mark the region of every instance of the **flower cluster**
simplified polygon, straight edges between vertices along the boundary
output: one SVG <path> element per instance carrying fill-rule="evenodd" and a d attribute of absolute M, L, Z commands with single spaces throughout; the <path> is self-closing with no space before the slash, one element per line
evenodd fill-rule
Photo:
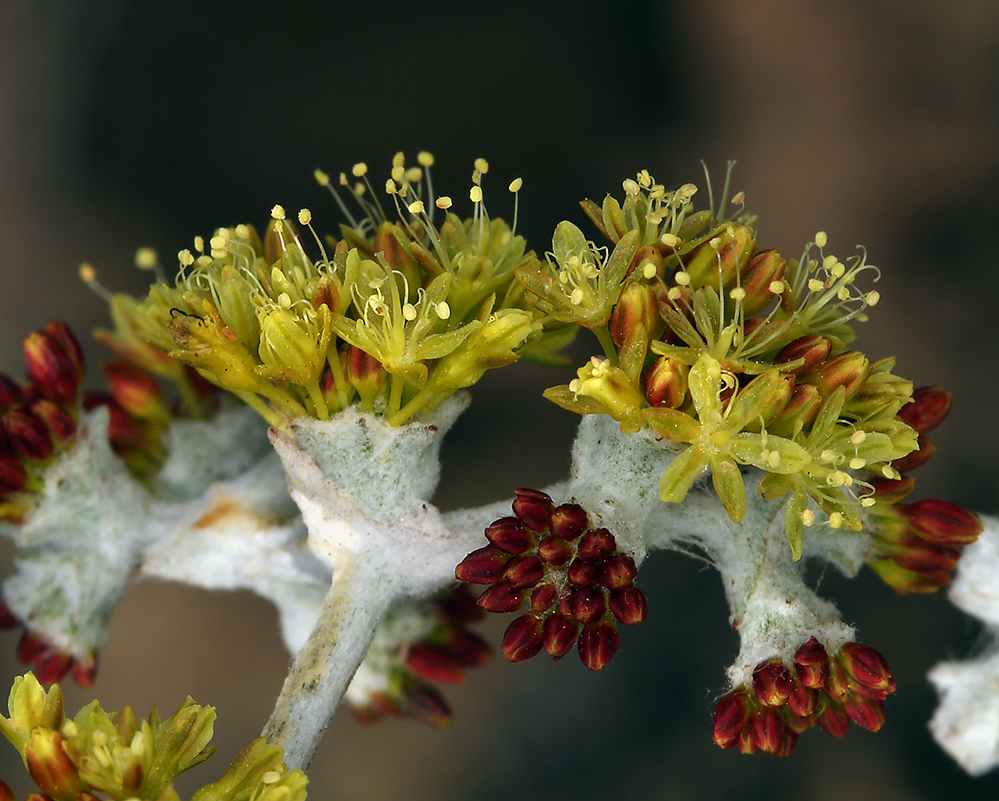
<path fill-rule="evenodd" d="M 581 662 L 593 671 L 602 669 L 617 652 L 621 640 L 614 620 L 633 626 L 645 620 L 648 606 L 644 594 L 632 584 L 638 571 L 632 557 L 620 551 L 614 538 L 606 528 L 592 528 L 585 510 L 577 504 L 568 503 L 555 506 L 550 496 L 537 490 L 518 489 L 513 504 L 514 517 L 500 518 L 484 531 L 490 544 L 471 553 L 456 567 L 455 576 L 466 582 L 491 585 L 476 602 L 490 612 L 506 613 L 518 610 L 529 600 L 531 612 L 516 618 L 507 628 L 502 644 L 503 655 L 510 661 L 521 661 L 537 655 L 543 649 L 557 662 L 577 644 Z"/>
<path fill-rule="evenodd" d="M 816 724 L 835 737 L 844 736 L 851 720 L 869 731 L 877 731 L 884 722 L 884 698 L 895 689 L 895 680 L 884 658 L 874 649 L 856 642 L 846 643 L 831 659 L 822 643 L 813 637 L 796 651 L 792 666 L 775 659 L 760 663 L 753 671 L 751 685 L 735 688 L 720 699 L 714 712 L 713 741 L 723 749 L 737 747 L 743 754 L 761 751 L 786 757 L 793 751 L 800 733 Z"/>
<path fill-rule="evenodd" d="M 95 700 L 81 709 L 73 719 L 64 715 L 62 693 L 57 684 L 46 692 L 31 673 L 14 679 L 8 703 L 9 717 L 0 716 L 0 732 L 16 747 L 40 792 L 27 796 L 36 801 L 95 801 L 95 793 L 105 793 L 116 801 L 128 799 L 179 801 L 172 785 L 176 776 L 210 757 L 215 747 L 208 744 L 213 734 L 214 708 L 196 705 L 189 696 L 172 715 L 162 720 L 155 707 L 147 720 L 139 720 L 127 705 L 120 714 L 108 713 Z M 300 770 L 288 770 L 283 763 L 281 749 L 257 739 L 241 752 L 218 782 L 201 788 L 192 797 L 192 801 L 232 801 L 253 797 L 254 801 L 305 801 L 307 779 Z M 14 799 L 11 789 L 0 780 L 0 799 Z"/>
<path fill-rule="evenodd" d="M 464 587 L 460 585 L 429 600 L 404 603 L 392 610 L 380 626 L 366 656 L 344 697 L 358 718 L 365 723 L 373 723 L 387 716 L 412 718 L 432 726 L 444 726 L 451 720 L 451 711 L 433 683 L 454 684 L 464 680 L 467 668 L 486 665 L 492 657 L 491 649 L 483 639 L 468 629 L 468 625 L 481 619 L 484 614 Z"/>

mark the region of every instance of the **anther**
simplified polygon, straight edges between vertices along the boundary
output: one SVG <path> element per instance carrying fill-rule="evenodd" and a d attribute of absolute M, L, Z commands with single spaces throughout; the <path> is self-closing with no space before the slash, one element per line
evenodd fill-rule
<path fill-rule="evenodd" d="M 622 186 L 626 194 L 631 195 L 637 195 L 640 190 L 638 183 L 632 179 L 627 179 L 623 181 Z"/>
<path fill-rule="evenodd" d="M 194 236 L 194 247 L 199 253 L 203 253 L 204 249 L 204 242 L 203 237 L 199 236 Z"/>
<path fill-rule="evenodd" d="M 405 163 L 405 157 L 403 152 L 399 151 L 393 156 L 392 163 L 393 168 L 403 167 Z"/>
<path fill-rule="evenodd" d="M 683 286 L 689 286 L 691 279 L 689 273 L 682 271 L 677 271 L 674 275 L 674 279 L 678 285 Z"/>
<path fill-rule="evenodd" d="M 360 162 L 353 165 L 352 170 L 352 175 L 359 178 L 364 176 L 367 172 L 367 166 L 365 162 Z"/>
<path fill-rule="evenodd" d="M 834 512 L 829 515 L 829 526 L 836 529 L 842 527 L 844 520 L 843 515 L 839 512 Z"/>
<path fill-rule="evenodd" d="M 405 170 L 405 179 L 410 183 L 418 183 L 422 178 L 423 173 L 421 167 L 413 167 Z"/>
<path fill-rule="evenodd" d="M 808 287 L 809 291 L 814 292 L 819 292 L 824 288 L 824 284 L 821 280 L 813 278 L 808 281 Z"/>
<path fill-rule="evenodd" d="M 743 205 L 745 201 L 745 195 L 744 191 L 740 191 L 732 197 L 730 202 L 734 205 Z"/>
<path fill-rule="evenodd" d="M 194 258 L 190 250 L 184 249 L 178 252 L 178 261 L 182 267 L 187 267 L 194 263 Z"/>
<path fill-rule="evenodd" d="M 273 219 L 278 220 L 286 220 L 286 215 L 285 210 L 282 206 L 278 204 L 273 207 L 271 211 L 271 215 Z"/>
<path fill-rule="evenodd" d="M 448 196 L 441 196 L 436 200 L 435 205 L 440 209 L 445 210 L 451 207 L 452 203 L 452 199 Z"/>
<path fill-rule="evenodd" d="M 290 296 L 286 293 L 282 292 L 278 297 L 278 303 L 282 308 L 287 309 L 291 308 L 292 302 Z"/>
<path fill-rule="evenodd" d="M 823 269 L 831 272 L 838 260 L 834 255 L 830 255 L 823 258 L 822 265 Z"/>
<path fill-rule="evenodd" d="M 574 289 L 570 296 L 570 302 L 574 305 L 580 305 L 584 298 L 584 291 L 578 287 Z"/>
<path fill-rule="evenodd" d="M 747 294 L 745 289 L 741 287 L 736 287 L 731 290 L 729 294 L 732 299 L 737 301 L 744 300 Z"/>
<path fill-rule="evenodd" d="M 449 319 L 451 312 L 449 305 L 446 301 L 442 301 L 436 304 L 435 311 L 438 316 L 441 320 L 445 320 Z"/>
<path fill-rule="evenodd" d="M 135 265 L 140 269 L 147 270 L 154 269 L 158 262 L 158 256 L 155 250 L 149 247 L 140 247 L 135 254 Z"/>
<path fill-rule="evenodd" d="M 809 509 L 805 509 L 799 515 L 802 522 L 805 527 L 813 525 L 815 520 L 815 516 L 813 511 Z"/>
<path fill-rule="evenodd" d="M 876 290 L 872 290 L 866 294 L 865 299 L 868 306 L 876 306 L 880 299 L 880 293 Z"/>
<path fill-rule="evenodd" d="M 206 267 L 212 264 L 213 260 L 211 256 L 207 255 L 200 255 L 196 261 L 199 266 Z"/>
<path fill-rule="evenodd" d="M 417 156 L 417 162 L 424 167 L 429 167 L 433 165 L 434 161 L 433 155 L 427 151 L 420 151 Z"/>
<path fill-rule="evenodd" d="M 860 500 L 861 505 L 865 508 L 869 508 L 875 505 L 876 501 L 875 497 L 867 496 Z"/>
<path fill-rule="evenodd" d="M 61 729 L 62 735 L 68 739 L 76 737 L 78 733 L 78 729 L 74 721 L 66 719 Z"/>
<path fill-rule="evenodd" d="M 484 175 L 488 172 L 489 168 L 489 164 L 485 159 L 481 158 L 477 158 L 474 162 L 474 167 L 479 173 Z"/>
<path fill-rule="evenodd" d="M 783 281 L 776 281 L 771 282 L 768 288 L 771 293 L 777 295 L 782 294 L 784 290 L 784 285 Z"/>
<path fill-rule="evenodd" d="M 657 269 L 655 265 L 651 262 L 647 262 L 643 268 L 643 277 L 649 280 L 653 279 L 657 273 Z"/>
<path fill-rule="evenodd" d="M 298 216 L 299 223 L 303 225 L 308 225 L 311 221 L 312 217 L 310 209 L 304 208 L 299 211 Z"/>
<path fill-rule="evenodd" d="M 671 233 L 664 233 L 660 238 L 660 242 L 668 247 L 675 249 L 681 244 L 680 238 Z"/>
<path fill-rule="evenodd" d="M 395 180 L 391 178 L 386 180 L 385 186 L 385 190 L 389 195 L 393 195 L 397 193 L 397 186 Z"/>
<path fill-rule="evenodd" d="M 676 301 L 681 297 L 682 293 L 679 287 L 672 287 L 668 290 L 667 295 L 668 299 L 672 301 Z"/>
<path fill-rule="evenodd" d="M 239 239 L 246 240 L 250 239 L 250 230 L 248 226 L 244 224 L 238 224 L 235 228 L 236 235 Z"/>
<path fill-rule="evenodd" d="M 330 178 L 328 174 L 317 168 L 314 172 L 314 177 L 317 182 L 320 186 L 324 187 L 328 186 L 330 182 Z"/>
<path fill-rule="evenodd" d="M 848 300 L 850 295 L 849 290 L 846 286 L 842 286 L 837 292 L 837 297 L 840 301 L 844 301 Z"/>
<path fill-rule="evenodd" d="M 814 243 L 820 248 L 824 248 L 827 243 L 827 235 L 825 231 L 820 231 L 815 234 Z"/>
<path fill-rule="evenodd" d="M 412 321 L 416 319 L 417 313 L 415 306 L 411 303 L 407 303 L 403 305 L 402 310 L 403 317 L 408 321 Z"/>
<path fill-rule="evenodd" d="M 510 192 L 515 193 L 519 191 L 522 187 L 523 182 L 521 177 L 516 178 L 510 183 L 508 188 Z"/>
<path fill-rule="evenodd" d="M 272 770 L 264 773 L 261 777 L 261 783 L 266 785 L 273 784 L 279 781 L 281 777 L 280 776 L 279 772 Z"/>
<path fill-rule="evenodd" d="M 866 432 L 859 430 L 852 434 L 850 440 L 853 445 L 858 445 L 864 442 L 866 438 Z"/>
<path fill-rule="evenodd" d="M 412 203 L 407 207 L 409 212 L 414 215 L 424 212 L 424 204 L 421 200 L 417 200 Z"/>
<path fill-rule="evenodd" d="M 469 196 L 473 203 L 477 203 L 481 202 L 483 194 L 480 186 L 476 185 L 470 189 Z"/>
<path fill-rule="evenodd" d="M 854 470 L 859 470 L 866 466 L 866 462 L 863 458 L 857 457 L 853 457 L 849 463 L 849 467 Z"/>

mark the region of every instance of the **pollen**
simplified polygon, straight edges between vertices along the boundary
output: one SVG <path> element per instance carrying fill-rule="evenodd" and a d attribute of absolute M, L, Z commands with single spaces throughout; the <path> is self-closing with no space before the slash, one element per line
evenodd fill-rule
<path fill-rule="evenodd" d="M 668 299 L 672 301 L 676 301 L 681 297 L 682 293 L 679 287 L 672 287 L 668 290 L 667 295 Z"/>
<path fill-rule="evenodd" d="M 417 200 L 412 203 L 407 207 L 409 212 L 415 215 L 424 212 L 424 204 L 421 200 Z"/>
<path fill-rule="evenodd" d="M 359 163 L 354 164 L 351 171 L 353 176 L 358 178 L 362 177 L 366 174 L 368 169 L 366 163 L 362 162 L 357 162 Z"/>
<path fill-rule="evenodd" d="M 623 181 L 622 186 L 626 194 L 631 195 L 637 195 L 640 190 L 638 183 L 632 179 L 627 179 Z"/>
<path fill-rule="evenodd" d="M 865 508 L 869 508 L 875 505 L 876 499 L 873 497 L 868 496 L 861 499 L 861 506 Z"/>
<path fill-rule="evenodd" d="M 660 238 L 660 242 L 671 249 L 677 248 L 681 243 L 680 238 L 671 233 L 664 233 Z"/>
<path fill-rule="evenodd" d="M 647 262 L 643 268 L 643 277 L 649 280 L 653 279 L 657 273 L 657 269 L 655 264 L 651 262 Z"/>
<path fill-rule="evenodd" d="M 510 183 L 508 188 L 510 192 L 515 193 L 519 191 L 522 188 L 523 182 L 521 177 L 516 178 Z"/>
<path fill-rule="evenodd" d="M 271 215 L 273 219 L 278 220 L 286 220 L 286 213 L 284 208 L 280 205 L 275 205 L 271 211 Z"/>
<path fill-rule="evenodd" d="M 236 235 L 239 239 L 246 240 L 250 239 L 250 228 L 244 224 L 240 224 L 235 227 L 235 231 Z"/>
<path fill-rule="evenodd" d="M 451 312 L 450 307 L 446 301 L 442 301 L 436 304 L 435 311 L 440 320 L 445 320 L 449 319 Z"/>
<path fill-rule="evenodd" d="M 471 188 L 469 194 L 470 199 L 473 203 L 477 203 L 481 202 L 483 194 L 480 186 L 476 185 Z"/>
<path fill-rule="evenodd" d="M 199 266 L 206 267 L 212 264 L 213 260 L 211 256 L 207 255 L 200 255 L 196 261 Z"/>
<path fill-rule="evenodd" d="M 487 161 L 483 158 L 477 158 L 474 162 L 474 167 L 479 173 L 483 175 L 487 173 L 489 169 L 489 165 Z"/>
<path fill-rule="evenodd" d="M 434 157 L 429 151 L 420 151 L 417 156 L 417 163 L 426 168 L 432 166 L 434 163 Z"/>
<path fill-rule="evenodd" d="M 194 258 L 189 249 L 184 249 L 178 252 L 178 260 L 181 266 L 186 267 L 194 263 Z"/>
<path fill-rule="evenodd" d="M 849 290 L 846 286 L 842 286 L 837 292 L 837 297 L 840 301 L 844 301 L 848 300 L 850 295 Z"/>
<path fill-rule="evenodd" d="M 329 185 L 330 181 L 330 176 L 326 173 L 319 169 L 314 170 L 314 177 L 317 182 L 320 186 L 325 187 Z"/>
<path fill-rule="evenodd" d="M 298 216 L 299 223 L 303 225 L 308 225 L 311 221 L 312 217 L 310 209 L 304 208 L 299 211 Z"/>
<path fill-rule="evenodd" d="M 401 183 L 405 181 L 405 177 L 406 171 L 402 165 L 398 165 L 393 167 L 391 171 L 391 176 L 394 181 Z"/>
<path fill-rule="evenodd" d="M 440 209 L 445 210 L 451 207 L 452 203 L 452 199 L 448 196 L 441 196 L 435 201 L 435 205 Z"/>
<path fill-rule="evenodd" d="M 674 279 L 678 285 L 683 286 L 689 286 L 691 279 L 689 273 L 682 270 L 675 273 Z"/>
<path fill-rule="evenodd" d="M 820 248 L 824 248 L 827 243 L 827 235 L 825 231 L 820 231 L 815 234 L 814 241 L 816 245 Z"/>
<path fill-rule="evenodd" d="M 868 306 L 876 306 L 880 299 L 880 293 L 876 290 L 872 290 L 866 294 L 865 299 Z"/>
<path fill-rule="evenodd" d="M 153 248 L 147 247 L 140 247 L 135 254 L 135 263 L 137 267 L 144 270 L 153 269 L 156 265 L 158 261 L 157 253 Z"/>

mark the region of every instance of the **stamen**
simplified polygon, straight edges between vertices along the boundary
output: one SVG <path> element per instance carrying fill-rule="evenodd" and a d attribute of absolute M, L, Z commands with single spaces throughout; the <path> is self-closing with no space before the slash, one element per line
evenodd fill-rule
<path fill-rule="evenodd" d="M 298 216 L 299 223 L 303 225 L 308 225 L 311 221 L 312 216 L 310 209 L 304 208 L 299 211 Z"/>
<path fill-rule="evenodd" d="M 282 205 L 277 204 L 272 208 L 271 213 L 272 219 L 284 221 L 286 219 L 286 215 L 285 210 Z"/>
<path fill-rule="evenodd" d="M 827 243 L 827 235 L 825 231 L 820 231 L 815 234 L 814 242 L 820 249 L 825 247 Z"/>
<path fill-rule="evenodd" d="M 449 209 L 452 205 L 452 199 L 448 196 L 442 196 L 436 200 L 435 205 L 439 208 L 443 210 Z"/>

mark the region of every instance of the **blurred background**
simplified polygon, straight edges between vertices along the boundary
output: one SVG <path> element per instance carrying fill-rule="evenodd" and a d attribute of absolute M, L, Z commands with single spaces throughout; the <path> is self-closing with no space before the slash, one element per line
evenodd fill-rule
<path fill-rule="evenodd" d="M 841 257 L 861 242 L 884 272 L 880 301 L 858 344 L 873 357 L 896 354 L 899 374 L 952 389 L 955 411 L 933 438 L 939 453 L 918 475 L 918 492 L 995 514 L 999 484 L 996 327 L 999 282 L 999 5 L 993 0 L 846 0 L 835 4 L 717 0 L 605 2 L 241 3 L 0 0 L 0 371 L 21 376 L 20 341 L 51 318 L 63 319 L 82 335 L 106 321 L 105 303 L 78 283 L 77 264 L 90 260 L 107 288 L 140 293 L 149 278 L 132 267 L 135 248 L 149 244 L 168 256 L 219 225 L 265 222 L 272 204 L 311 208 L 320 228 L 335 230 L 339 213 L 311 178 L 317 166 L 335 175 L 361 159 L 381 176 L 396 150 L 435 152 L 434 185 L 460 199 L 477 156 L 491 161 L 485 187 L 492 214 L 509 214 L 508 181 L 523 176 L 519 230 L 540 253 L 561 218 L 585 224 L 577 201 L 619 191 L 622 179 L 645 167 L 667 186 L 703 181 L 700 158 L 721 178 L 726 159 L 738 159 L 734 183 L 759 218 L 760 243 L 794 256 L 822 228 Z M 864 641 L 884 652 L 899 680 L 884 729 L 875 736 L 855 727 L 840 741 L 810 730 L 788 760 L 723 752 L 710 744 L 711 711 L 737 647 L 716 573 L 680 554 L 657 554 L 644 565 L 639 580 L 651 603 L 649 622 L 623 634 L 623 647 L 607 670 L 591 675 L 574 658 L 509 665 L 499 659 L 447 694 L 456 717 L 442 732 L 394 720 L 367 729 L 342 712 L 330 728 L 310 773 L 312 797 L 346 799 L 657 798 L 935 799 L 997 797 L 999 774 L 971 781 L 934 745 L 925 726 L 936 700 L 924 674 L 936 661 L 973 653 L 979 627 L 937 596 L 898 598 L 867 571 L 854 581 L 815 572 Z M 70 710 L 98 695 L 106 708 L 173 709 L 187 694 L 218 707 L 218 754 L 177 786 L 183 796 L 216 777 L 266 721 L 288 665 L 272 609 L 249 593 L 211 594 L 166 584 L 133 585 L 114 616 L 94 690 L 67 689 Z M 441 506 L 474 505 L 563 477 L 576 419 L 539 397 L 564 375 L 522 364 L 485 379 L 445 448 Z M 0 742 L 0 774 L 20 795 L 29 789 L 13 749 Z M 0 685 L 17 673 L 15 633 L 1 632 Z M 9 573 L 12 548 L 1 543 L 0 568 Z M 106 355 L 87 342 L 91 366 Z M 495 620 L 490 630 L 497 644 L 506 620 Z M 576 350 L 581 362 L 595 347 L 586 341 Z"/>

